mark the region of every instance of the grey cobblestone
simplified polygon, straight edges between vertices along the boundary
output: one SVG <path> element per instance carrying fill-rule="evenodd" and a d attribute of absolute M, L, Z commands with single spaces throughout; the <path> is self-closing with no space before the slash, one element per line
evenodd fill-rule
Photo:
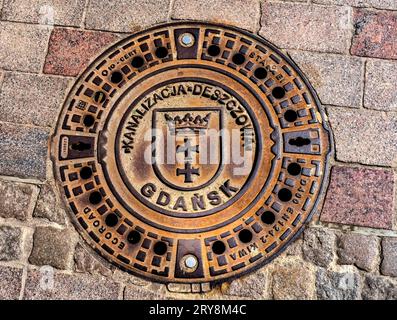
<path fill-rule="evenodd" d="M 295 262 L 288 261 L 281 264 L 275 264 L 271 276 L 271 292 L 273 299 L 280 300 L 305 300 L 314 298 L 315 273 L 304 263 L 299 261 Z"/>
<path fill-rule="evenodd" d="M 160 1 L 154 0 L 145 0 L 141 1 L 135 0 L 131 1 L 127 0 L 110 0 L 106 1 L 90 1 L 87 11 L 85 23 L 87 29 L 105 30 L 119 32 L 135 32 L 141 30 L 154 24 L 167 21 L 169 6 L 169 0 Z"/>
<path fill-rule="evenodd" d="M 112 269 L 115 269 L 110 264 L 108 265 L 103 262 L 98 260 L 93 256 L 95 253 L 88 252 L 86 248 L 84 248 L 81 244 L 77 244 L 74 255 L 75 269 L 78 272 L 84 272 L 94 274 L 101 274 L 105 276 L 112 276 L 113 272 Z"/>
<path fill-rule="evenodd" d="M 280 3 L 264 1 L 262 4 L 262 13 L 260 34 L 276 45 L 282 48 L 315 51 L 338 53 L 347 53 L 350 47 L 351 33 L 349 22 L 351 14 L 351 11 L 347 8 L 335 6 L 318 6 L 296 3 Z"/>
<path fill-rule="evenodd" d="M 318 299 L 325 300 L 355 300 L 359 298 L 359 275 L 352 273 L 340 273 L 322 269 L 318 270 L 316 279 L 317 295 Z"/>
<path fill-rule="evenodd" d="M 75 243 L 71 231 L 67 229 L 62 230 L 51 227 L 37 227 L 34 233 L 33 242 L 33 249 L 28 261 L 32 264 L 40 266 L 49 265 L 59 269 L 68 269 L 72 261 L 73 251 Z"/>
<path fill-rule="evenodd" d="M 142 287 L 133 285 L 129 285 L 125 287 L 124 296 L 124 300 L 155 300 L 164 299 L 165 297 L 164 293 L 165 294 L 164 290 L 158 290 L 157 286 L 154 287 L 156 288 L 146 287 Z"/>
<path fill-rule="evenodd" d="M 397 300 L 397 282 L 384 277 L 369 274 L 365 276 L 363 283 L 362 295 L 362 299 L 367 300 Z"/>
<path fill-rule="evenodd" d="M 84 0 L 61 1 L 57 0 L 32 0 L 28 1 L 24 0 L 4 0 L 3 9 L 1 17 L 4 20 L 18 21 L 25 22 L 45 24 L 54 24 L 59 25 L 78 26 L 81 24 L 82 20 L 84 6 L 86 1 Z"/>
<path fill-rule="evenodd" d="M 389 114 L 375 111 L 363 110 L 358 111 L 341 108 L 328 108 L 330 123 L 335 137 L 336 153 L 336 158 L 340 161 L 366 164 L 370 165 L 393 166 L 397 165 L 397 150 L 395 147 L 397 144 L 397 115 L 391 113 Z"/>
<path fill-rule="evenodd" d="M 8 123 L 0 123 L 0 175 L 15 176 L 23 178 L 36 178 L 42 180 L 44 180 L 46 176 L 47 144 L 49 136 L 49 132 L 47 129 L 34 127 L 29 127 Z"/>
<path fill-rule="evenodd" d="M 40 72 L 45 59 L 50 31 L 50 27 L 17 23 L 0 22 L 0 41 L 1 45 L 0 50 L 0 68 L 8 70 L 35 72 Z"/>
<path fill-rule="evenodd" d="M 60 203 L 60 198 L 59 200 L 54 191 L 54 187 L 50 185 L 46 184 L 41 186 L 40 187 L 40 191 L 35 209 L 34 210 L 33 217 L 46 219 L 52 222 L 54 222 L 62 225 L 65 224 L 66 214 L 65 210 L 63 208 L 63 204 Z"/>
<path fill-rule="evenodd" d="M 231 282 L 229 286 L 226 286 L 226 290 L 221 290 L 226 294 L 234 296 L 247 297 L 253 299 L 262 299 L 266 297 L 267 293 L 268 277 L 266 269 L 261 269 L 261 270 L 235 280 Z"/>
<path fill-rule="evenodd" d="M 208 21 L 214 23 L 220 23 L 238 26 L 252 31 L 256 31 L 260 13 L 260 6 L 258 0 L 230 0 L 225 2 L 216 0 L 193 1 L 175 0 L 172 10 L 171 17 L 175 19 L 202 20 Z"/>
<path fill-rule="evenodd" d="M 23 298 L 27 300 L 99 300 L 118 299 L 120 289 L 120 285 L 103 277 L 89 276 L 91 275 L 73 274 L 73 275 L 56 272 L 53 273 L 49 271 L 43 272 L 44 269 L 40 269 L 43 271 L 35 270 L 28 271 Z"/>
<path fill-rule="evenodd" d="M 334 256 L 335 246 L 335 234 L 331 231 L 318 228 L 309 228 L 304 231 L 304 236 L 303 255 L 305 259 L 317 265 L 324 267 L 328 267 L 333 260 Z"/>
<path fill-rule="evenodd" d="M 66 94 L 69 82 L 68 79 L 58 77 L 42 76 L 32 74 L 14 73 L 6 73 L 1 90 L 0 99 L 0 108 L 2 111 L 0 114 L 0 121 L 51 127 L 55 125 L 58 114 Z"/>
<path fill-rule="evenodd" d="M 338 257 L 339 255 L 338 264 L 352 264 L 361 269 L 367 271 L 374 271 L 378 264 L 379 246 L 378 241 L 376 237 L 367 235 L 351 234 L 343 234 L 338 240 Z"/>
<path fill-rule="evenodd" d="M 0 181 L 0 217 L 7 218 L 12 218 L 25 221 L 31 216 L 38 193 L 38 189 L 37 186 L 30 184 L 25 184 L 7 181 Z"/>
<path fill-rule="evenodd" d="M 282 254 L 283 255 L 287 256 L 291 256 L 302 257 L 303 245 L 302 233 L 298 238 L 293 241 L 295 242 L 290 243 Z"/>
<path fill-rule="evenodd" d="M 382 254 L 381 273 L 384 275 L 390 276 L 397 277 L 397 238 L 384 238 L 382 241 Z"/>
<path fill-rule="evenodd" d="M 22 232 L 21 228 L 17 227 L 5 226 L 0 226 L 0 261 L 8 261 L 19 260 L 22 255 L 22 249 L 21 251 L 22 243 Z"/>
<path fill-rule="evenodd" d="M 364 74 L 363 75 L 364 65 L 360 58 L 345 56 L 330 54 L 321 54 L 297 51 L 288 51 L 297 64 L 308 77 L 311 83 L 314 87 L 320 99 L 323 104 L 352 107 L 359 108 L 362 103 L 363 86 Z"/>
<path fill-rule="evenodd" d="M 366 67 L 366 78 L 364 102 L 364 106 L 367 108 L 388 111 L 397 111 L 397 92 L 396 88 L 397 78 L 397 61 L 389 61 L 368 59 Z"/>
<path fill-rule="evenodd" d="M 0 266 L 0 300 L 15 300 L 19 298 L 21 288 L 22 280 L 22 273 L 23 273 L 22 269 L 4 266 Z"/>

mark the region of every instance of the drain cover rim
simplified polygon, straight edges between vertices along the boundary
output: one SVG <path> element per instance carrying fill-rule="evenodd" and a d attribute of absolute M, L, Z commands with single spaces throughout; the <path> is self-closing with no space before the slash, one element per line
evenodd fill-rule
<path fill-rule="evenodd" d="M 265 39 L 257 35 L 236 27 L 196 21 L 180 21 L 173 23 L 161 24 L 131 35 L 108 48 L 89 65 L 76 80 L 67 97 L 61 112 L 67 107 L 67 102 L 79 83 L 83 80 L 100 59 L 105 57 L 116 48 L 134 38 L 160 28 L 191 26 L 199 25 L 199 27 L 211 27 L 229 30 L 245 35 L 265 45 L 278 54 L 287 64 L 293 68 L 303 82 L 309 92 L 314 100 L 313 104 L 316 106 L 322 120 L 321 127 L 323 128 L 328 140 L 328 152 L 325 156 L 324 166 L 320 188 L 311 211 L 298 229 L 296 229 L 292 237 L 288 240 L 278 247 L 278 251 L 259 263 L 252 265 L 244 271 L 216 279 L 190 279 L 170 281 L 170 279 L 154 278 L 127 268 L 125 271 L 152 281 L 167 283 L 173 282 L 202 283 L 207 282 L 216 283 L 230 280 L 252 272 L 269 263 L 284 251 L 286 247 L 292 243 L 299 236 L 320 206 L 324 199 L 329 177 L 330 167 L 330 160 L 334 152 L 334 145 L 332 133 L 327 120 L 327 116 L 323 107 L 320 102 L 316 93 L 311 84 L 303 73 L 290 57 Z M 51 137 L 51 150 L 50 155 L 54 173 L 60 193 L 62 193 L 61 184 L 58 179 L 59 173 L 57 169 L 56 158 L 54 151 L 58 147 L 54 145 L 58 136 L 57 130 L 55 130 Z M 92 248 L 96 246 L 95 242 L 85 234 L 84 229 L 77 220 L 67 204 L 66 198 L 62 196 L 62 201 L 65 205 L 67 211 L 71 215 L 73 223 L 78 230 L 80 235 Z M 117 263 L 112 256 L 108 256 L 106 252 L 102 252 L 101 256 L 105 258 L 113 264 L 122 269 L 122 265 Z M 61 115 L 57 121 L 56 128 L 58 129 L 62 120 Z"/>

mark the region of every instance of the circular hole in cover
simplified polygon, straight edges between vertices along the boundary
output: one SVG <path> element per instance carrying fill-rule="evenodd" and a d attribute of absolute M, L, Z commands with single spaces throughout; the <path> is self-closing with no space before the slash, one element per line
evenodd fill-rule
<path fill-rule="evenodd" d="M 91 127 L 95 122 L 95 118 L 91 115 L 85 115 L 83 119 L 83 122 L 86 127 Z"/>
<path fill-rule="evenodd" d="M 113 83 L 118 83 L 122 81 L 123 77 L 123 76 L 120 71 L 116 71 L 111 74 L 110 81 Z"/>
<path fill-rule="evenodd" d="M 91 168 L 86 166 L 86 167 L 81 168 L 80 173 L 80 177 L 83 179 L 89 179 L 92 175 L 92 170 Z"/>
<path fill-rule="evenodd" d="M 300 174 L 301 172 L 301 166 L 297 163 L 290 163 L 287 168 L 288 173 L 291 175 L 296 176 Z"/>
<path fill-rule="evenodd" d="M 130 232 L 127 237 L 128 242 L 132 244 L 135 244 L 139 242 L 141 238 L 141 234 L 138 231 L 134 230 Z"/>
<path fill-rule="evenodd" d="M 164 47 L 158 47 L 155 52 L 156 57 L 160 58 L 164 58 L 168 56 L 168 49 Z"/>
<path fill-rule="evenodd" d="M 292 198 L 292 192 L 290 190 L 286 188 L 281 188 L 278 193 L 278 197 L 281 201 L 286 202 L 291 200 Z"/>
<path fill-rule="evenodd" d="M 274 213 L 270 211 L 268 211 L 264 212 L 261 216 L 261 218 L 262 222 L 269 225 L 274 223 L 275 221 L 275 215 Z"/>
<path fill-rule="evenodd" d="M 287 110 L 284 114 L 284 119 L 289 122 L 295 122 L 297 120 L 298 116 L 296 111 L 292 110 Z"/>
<path fill-rule="evenodd" d="M 99 204 L 102 200 L 102 196 L 100 192 L 96 191 L 95 191 L 91 193 L 89 197 L 89 200 L 91 204 Z"/>
<path fill-rule="evenodd" d="M 207 50 L 208 54 L 211 56 L 218 56 L 220 53 L 220 49 L 218 45 L 210 45 Z"/>
<path fill-rule="evenodd" d="M 265 68 L 261 67 L 257 68 L 254 72 L 254 76 L 258 79 L 265 79 L 267 76 L 267 70 Z"/>
<path fill-rule="evenodd" d="M 113 226 L 117 225 L 118 221 L 119 220 L 117 215 L 113 213 L 110 213 L 106 216 L 105 221 L 106 225 L 110 227 L 115 227 Z"/>
<path fill-rule="evenodd" d="M 240 231 L 238 236 L 241 242 L 245 243 L 249 243 L 252 240 L 253 236 L 251 231 L 247 229 L 244 229 Z"/>
<path fill-rule="evenodd" d="M 144 60 L 141 56 L 137 56 L 132 59 L 131 64 L 134 68 L 139 68 L 143 66 L 145 61 Z"/>
<path fill-rule="evenodd" d="M 272 94 L 274 98 L 279 99 L 283 98 L 285 95 L 285 89 L 281 87 L 276 87 L 272 90 Z"/>
<path fill-rule="evenodd" d="M 212 246 L 212 250 L 215 254 L 220 255 L 218 254 L 222 254 L 224 253 L 226 249 L 225 245 L 222 241 L 218 240 L 214 242 Z"/>
<path fill-rule="evenodd" d="M 159 241 L 160 242 L 156 242 L 153 249 L 155 254 L 160 255 L 164 255 L 167 251 L 167 246 L 165 242 Z"/>
<path fill-rule="evenodd" d="M 94 101 L 98 103 L 102 103 L 104 102 L 106 98 L 106 94 L 105 93 L 101 91 L 97 91 L 94 95 Z"/>
<path fill-rule="evenodd" d="M 239 65 L 243 64 L 245 60 L 245 56 L 244 55 L 240 53 L 236 53 L 233 57 L 232 60 L 234 64 Z"/>

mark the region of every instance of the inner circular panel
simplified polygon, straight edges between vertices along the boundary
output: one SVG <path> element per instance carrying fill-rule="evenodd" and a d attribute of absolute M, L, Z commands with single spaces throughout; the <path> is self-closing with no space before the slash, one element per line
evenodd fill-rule
<path fill-rule="evenodd" d="M 329 130 L 324 113 L 310 85 L 294 63 L 266 40 L 236 28 L 195 22 L 184 22 L 158 26 L 128 37 L 107 50 L 84 71 L 67 97 L 52 140 L 51 151 L 55 176 L 66 204 L 82 237 L 101 255 L 124 270 L 155 281 L 182 283 L 214 283 L 244 274 L 272 260 L 294 239 L 311 217 L 322 198 L 328 175 L 328 158 L 332 149 Z"/>

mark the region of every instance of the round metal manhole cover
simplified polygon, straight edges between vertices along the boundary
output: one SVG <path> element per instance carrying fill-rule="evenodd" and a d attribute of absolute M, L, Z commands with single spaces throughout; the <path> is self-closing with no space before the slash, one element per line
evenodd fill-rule
<path fill-rule="evenodd" d="M 309 84 L 291 60 L 265 40 L 236 28 L 198 23 L 178 23 L 160 26 L 131 36 L 115 45 L 93 62 L 81 76 L 70 93 L 62 111 L 52 143 L 52 153 L 55 175 L 81 234 L 96 251 L 123 269 L 156 281 L 191 283 L 216 282 L 245 273 L 271 260 L 290 242 L 312 215 L 324 188 L 328 169 L 327 160 L 331 149 L 330 136 L 321 108 Z"/>

